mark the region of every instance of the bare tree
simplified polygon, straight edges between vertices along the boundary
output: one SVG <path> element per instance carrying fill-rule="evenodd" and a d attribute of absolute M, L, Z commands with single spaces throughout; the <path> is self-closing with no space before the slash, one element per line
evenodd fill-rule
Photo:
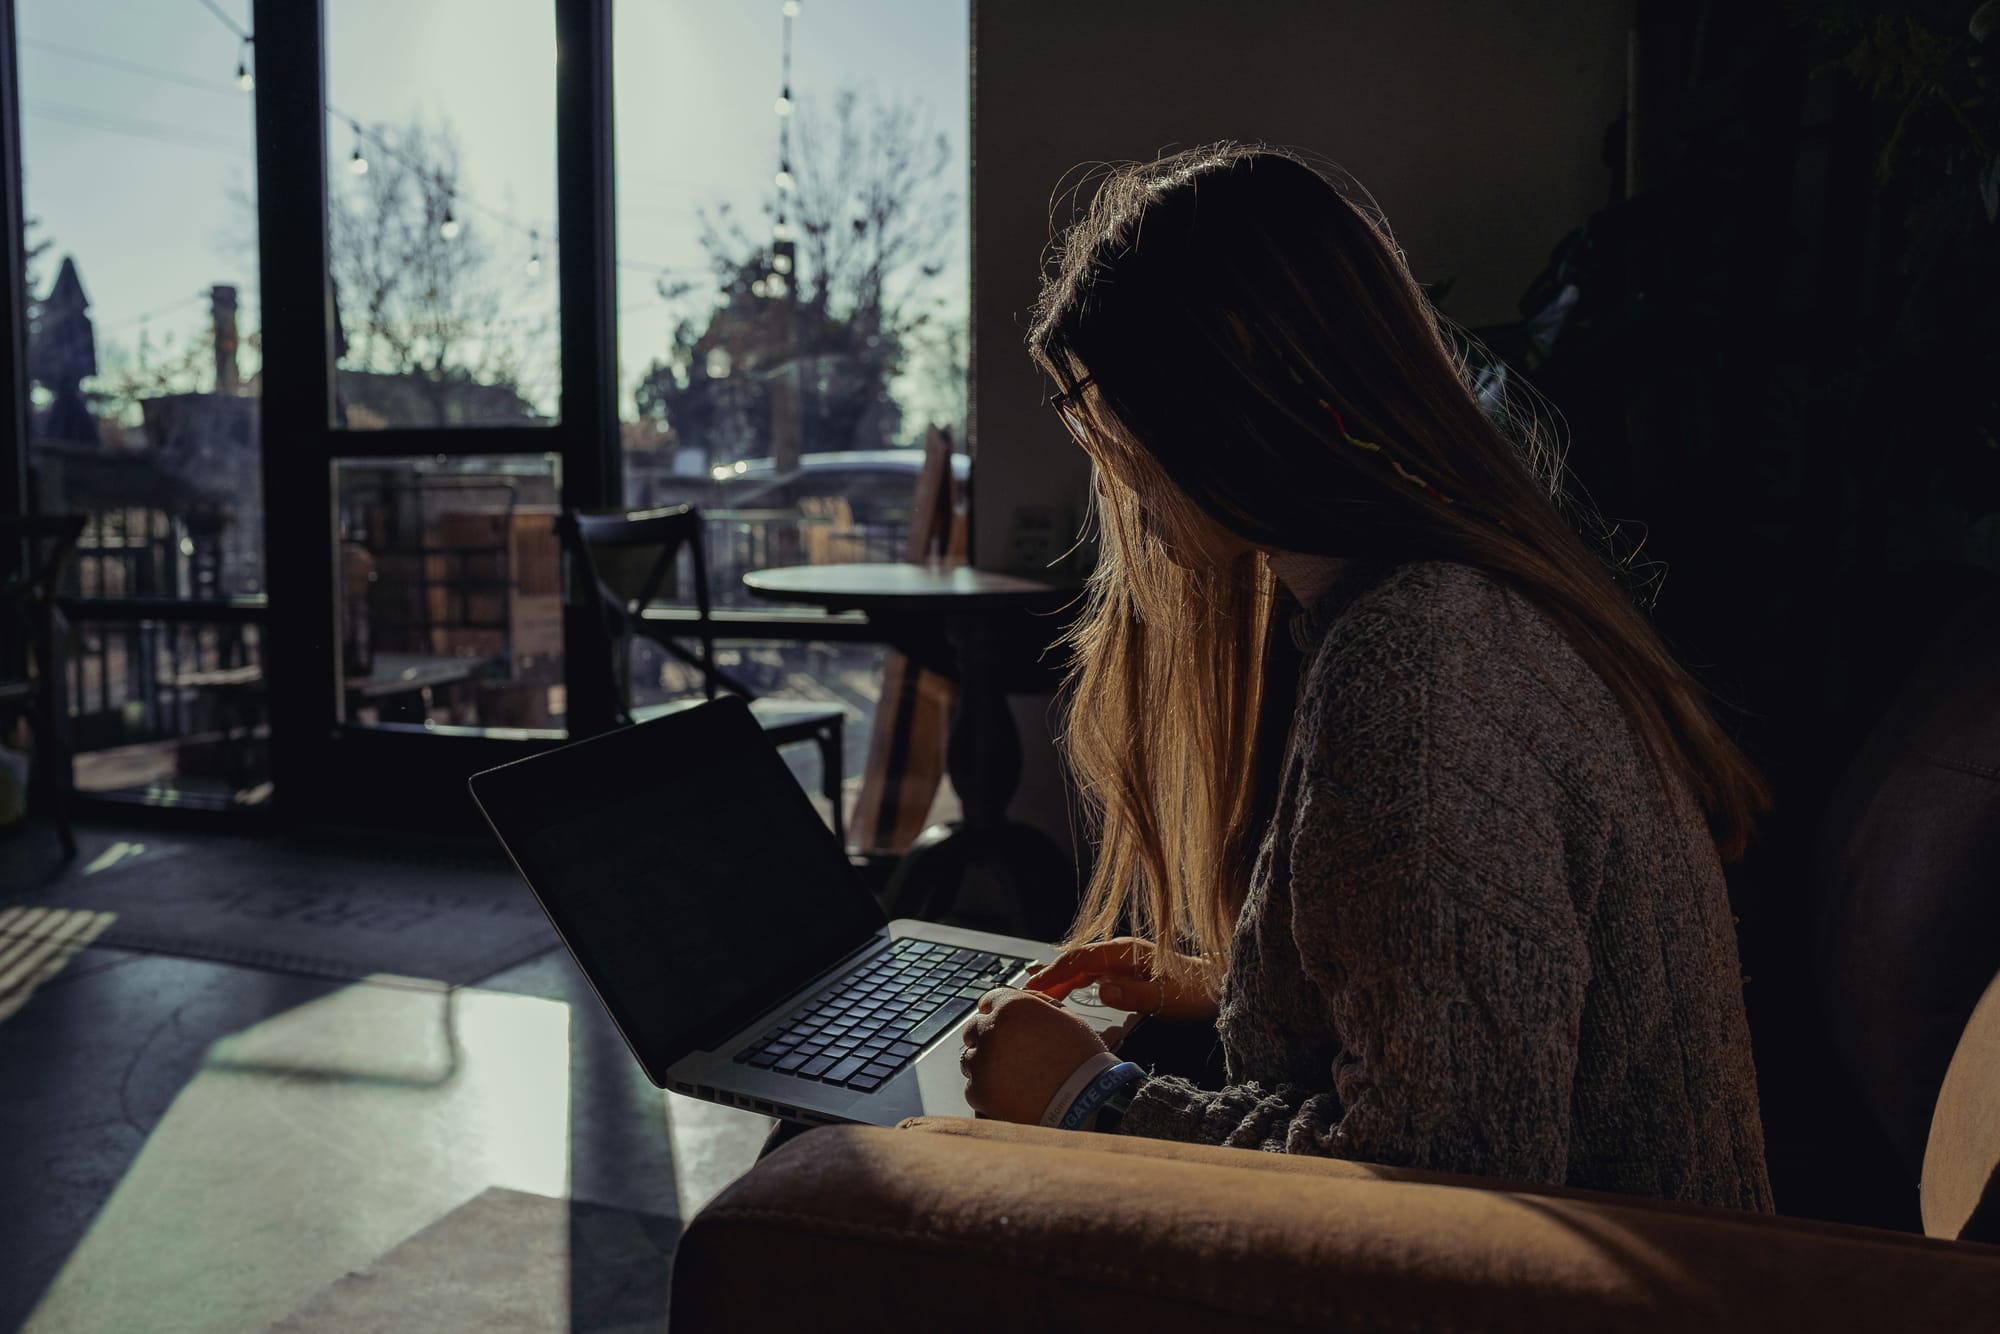
<path fill-rule="evenodd" d="M 902 413 L 886 389 L 913 349 L 929 361 L 954 359 L 952 339 L 933 337 L 932 323 L 946 301 L 936 285 L 958 223 L 959 200 L 945 173 L 952 156 L 946 135 L 934 131 L 920 104 L 875 101 L 845 90 L 835 98 L 830 119 L 821 120 L 809 100 L 799 105 L 792 192 L 768 191 L 761 205 L 764 224 L 755 235 L 727 203 L 698 209 L 699 240 L 714 276 L 713 289 L 682 281 L 660 283 L 659 292 L 667 301 L 700 300 L 695 313 L 678 319 L 668 360 L 651 365 L 636 392 L 641 412 L 662 414 L 683 438 L 699 437 L 715 458 L 723 442 L 770 438 L 770 402 L 732 386 L 726 394 L 705 368 L 709 349 L 723 347 L 737 376 L 747 371 L 771 384 L 787 377 L 801 395 L 806 447 L 841 449 L 894 443 Z M 786 275 L 772 269 L 778 241 L 796 246 L 796 272 Z M 745 319 L 746 301 L 783 309 L 784 319 Z M 934 375 L 947 380 L 952 372 L 944 365 Z"/>
<path fill-rule="evenodd" d="M 449 126 L 433 130 L 415 122 L 402 128 L 378 123 L 368 133 L 384 150 L 371 155 L 367 171 L 330 196 L 331 267 L 339 302 L 348 368 L 403 377 L 418 388 L 435 424 L 454 420 L 453 401 L 459 399 L 460 419 L 470 387 L 518 388 L 521 368 L 517 342 L 501 319 L 502 302 L 481 223 L 454 202 L 460 196 L 461 151 Z"/>

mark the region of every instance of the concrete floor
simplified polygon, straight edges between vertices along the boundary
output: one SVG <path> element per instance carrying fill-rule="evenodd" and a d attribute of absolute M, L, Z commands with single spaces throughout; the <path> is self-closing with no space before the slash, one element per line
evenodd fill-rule
<path fill-rule="evenodd" d="M 661 1092 L 648 1081 L 560 948 L 463 988 L 387 976 L 348 984 L 84 943 L 91 923 L 83 916 L 64 944 L 0 960 L 0 1007 L 0 1181 L 0 1330 L 261 1330 L 492 1188 L 573 1202 L 599 1226 L 606 1209 L 654 1220 L 685 1219 L 755 1160 L 770 1120 Z M 52 834 L 36 828 L 0 836 L 0 905 L 52 873 L 72 879 L 118 843 L 148 836 L 102 823 L 79 828 L 80 857 L 60 868 Z M 612 1328 L 587 1309 L 588 1277 L 556 1267 L 547 1281 L 572 1287 L 547 1297 L 568 1329 Z M 175 830 L 181 856 L 202 856 L 202 834 Z"/>

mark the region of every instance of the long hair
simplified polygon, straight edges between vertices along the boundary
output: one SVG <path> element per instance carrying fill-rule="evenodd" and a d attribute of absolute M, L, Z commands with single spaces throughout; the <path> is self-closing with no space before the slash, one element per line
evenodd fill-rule
<path fill-rule="evenodd" d="M 1445 320 L 1410 274 L 1380 209 L 1293 150 L 1225 142 L 1110 169 L 1085 210 L 1061 234 L 1034 313 L 1028 348 L 1080 418 L 1093 466 L 1093 518 L 1101 540 L 1065 688 L 1063 744 L 1099 848 L 1070 943 L 1127 931 L 1155 942 L 1163 970 L 1177 950 L 1224 962 L 1272 796 L 1273 712 L 1292 702 L 1265 670 L 1279 640 L 1280 591 L 1262 551 L 1313 553 L 1376 565 L 1431 558 L 1470 564 L 1524 595 L 1548 615 L 1615 694 L 1663 786 L 1677 778 L 1705 813 L 1723 861 L 1741 858 L 1755 815 L 1772 805 L 1764 779 L 1709 714 L 1704 688 L 1680 665 L 1622 584 L 1629 564 L 1577 532 L 1603 523 L 1566 492 L 1561 454 L 1509 394 L 1496 412 L 1475 392 L 1465 356 L 1445 339 Z M 1215 526 L 1235 535 L 1240 557 L 1201 560 Z"/>

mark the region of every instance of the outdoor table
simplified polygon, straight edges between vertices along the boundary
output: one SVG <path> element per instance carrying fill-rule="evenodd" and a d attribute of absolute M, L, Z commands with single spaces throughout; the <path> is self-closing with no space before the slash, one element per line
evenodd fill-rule
<path fill-rule="evenodd" d="M 947 768 L 963 807 L 963 819 L 924 830 L 905 855 L 887 886 L 890 916 L 939 919 L 948 910 L 973 867 L 996 872 L 1011 891 L 1024 933 L 1050 940 L 1066 929 L 1075 912 L 1077 874 L 1069 856 L 1038 828 L 1007 819 L 1007 807 L 1021 779 L 1021 744 L 1007 700 L 1010 693 L 1049 693 L 1060 683 L 1063 656 L 1052 649 L 1080 600 L 1080 589 L 994 572 L 904 562 L 779 567 L 744 574 L 746 588 L 767 599 L 863 613 L 874 635 L 921 667 L 957 681 L 959 689 L 947 745 Z"/>
<path fill-rule="evenodd" d="M 345 689 L 350 710 L 371 703 L 383 711 L 383 721 L 425 722 L 436 691 L 453 689 L 471 682 L 490 660 L 486 657 L 388 652 L 375 653 L 369 675 L 351 676 L 345 679 Z"/>

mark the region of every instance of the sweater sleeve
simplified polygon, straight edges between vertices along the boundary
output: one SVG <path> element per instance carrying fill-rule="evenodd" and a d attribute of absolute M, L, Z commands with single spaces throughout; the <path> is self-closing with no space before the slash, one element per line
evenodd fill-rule
<path fill-rule="evenodd" d="M 1401 625 L 1362 627 L 1323 646 L 1311 670 L 1299 717 L 1304 760 L 1289 846 L 1292 937 L 1324 1021 L 1340 1038 L 1326 1077 L 1309 1087 L 1246 1084 L 1211 1092 L 1174 1077 L 1145 1083 L 1119 1128 L 1128 1133 L 1549 1183 L 1565 1180 L 1573 1078 L 1590 963 L 1567 884 L 1562 794 L 1534 754 L 1534 741 L 1482 704 L 1479 637 L 1408 616 Z"/>

